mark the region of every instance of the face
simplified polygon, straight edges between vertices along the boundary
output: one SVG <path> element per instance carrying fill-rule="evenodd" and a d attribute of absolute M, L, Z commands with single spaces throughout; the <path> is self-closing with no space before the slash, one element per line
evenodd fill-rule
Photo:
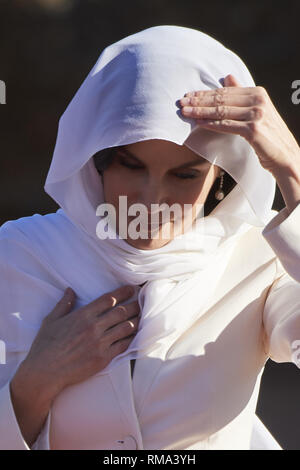
<path fill-rule="evenodd" d="M 219 174 L 220 169 L 185 146 L 181 146 L 169 141 L 153 139 L 122 146 L 116 153 L 111 164 L 104 171 L 102 175 L 105 202 L 113 205 L 116 212 L 116 227 L 119 234 L 119 196 L 127 196 L 127 208 L 132 204 L 139 203 L 144 205 L 147 212 L 149 224 L 153 213 L 157 210 L 153 204 L 161 205 L 165 202 L 169 207 L 178 203 L 182 209 L 182 216 L 178 230 L 178 219 L 169 217 L 165 223 L 161 215 L 160 224 L 156 229 L 155 238 L 150 226 L 146 229 L 147 237 L 134 239 L 130 235 L 130 229 L 125 241 L 138 249 L 152 250 L 162 247 L 180 233 L 186 231 L 183 222 L 187 212 L 183 212 L 186 203 L 190 209 L 189 220 L 194 220 L 199 212 L 199 208 L 203 205 L 216 178 Z M 139 214 L 126 216 L 127 228 Z"/>

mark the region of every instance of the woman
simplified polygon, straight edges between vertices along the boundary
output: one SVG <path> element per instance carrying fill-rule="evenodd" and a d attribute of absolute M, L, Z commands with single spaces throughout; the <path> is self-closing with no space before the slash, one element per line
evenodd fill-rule
<path fill-rule="evenodd" d="M 247 68 L 238 56 L 204 33 L 184 27 L 156 26 L 122 39 L 104 50 L 60 120 L 56 145 L 44 190 L 61 206 L 56 213 L 7 221 L 1 228 L 2 309 L 1 316 L 1 336 L 6 346 L 6 363 L 1 366 L 0 415 L 0 448 L 33 449 L 245 449 L 280 447 L 255 415 L 260 379 L 267 359 L 298 364 L 293 348 L 300 335 L 300 257 L 298 228 L 300 220 L 300 150 L 296 141 L 280 117 L 265 90 L 255 85 Z M 272 210 L 276 180 L 287 206 L 278 213 Z M 158 212 L 162 203 L 164 219 L 157 225 L 148 216 Z M 191 93 L 190 112 L 184 108 Z M 135 204 L 142 206 L 139 220 Z M 134 295 L 125 289 L 127 285 L 134 287 Z M 178 212 L 167 212 L 176 203 Z"/>

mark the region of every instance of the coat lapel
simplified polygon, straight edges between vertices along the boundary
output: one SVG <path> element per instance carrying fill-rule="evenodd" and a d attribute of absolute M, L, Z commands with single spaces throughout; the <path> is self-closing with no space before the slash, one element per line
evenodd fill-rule
<path fill-rule="evenodd" d="M 130 361 L 122 361 L 118 366 L 114 367 L 108 373 L 120 406 L 128 424 L 129 433 L 135 431 L 135 437 L 138 443 L 139 449 L 143 449 L 143 445 L 141 432 L 139 422 L 137 416 L 134 399 L 132 383 Z M 135 368 L 136 371 L 136 365 Z"/>

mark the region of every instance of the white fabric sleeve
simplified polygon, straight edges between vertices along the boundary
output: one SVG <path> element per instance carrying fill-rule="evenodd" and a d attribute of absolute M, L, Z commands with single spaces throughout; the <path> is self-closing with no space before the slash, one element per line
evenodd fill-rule
<path fill-rule="evenodd" d="M 33 322 L 27 321 L 26 312 L 41 312 L 41 305 L 35 303 L 34 286 L 37 281 L 29 269 L 32 262 L 29 256 L 23 260 L 27 252 L 23 247 L 21 239 L 16 242 L 17 236 L 13 224 L 9 222 L 0 227 L 0 296 L 1 300 L 0 321 L 0 450 L 25 450 L 50 449 L 49 440 L 49 432 L 51 412 L 49 412 L 41 430 L 30 449 L 22 434 L 13 407 L 10 390 L 10 382 L 20 364 L 24 359 L 39 328 L 39 322 Z M 28 277 L 22 277 L 22 262 L 28 269 Z M 30 296 L 24 298 L 23 291 L 33 292 Z"/>
<path fill-rule="evenodd" d="M 295 281 L 300 282 L 300 202 L 289 215 L 286 206 L 266 225 L 262 232 L 262 234 L 273 250 L 279 259 L 284 269 Z"/>
<path fill-rule="evenodd" d="M 275 280 L 271 286 L 268 293 L 264 308 L 263 317 L 263 322 L 265 330 L 265 343 L 266 351 L 271 359 L 278 363 L 285 362 L 292 362 L 300 369 L 300 204 L 298 204 L 294 210 L 289 214 L 285 208 L 280 211 L 266 226 L 262 232 L 262 234 L 269 244 L 277 256 L 277 272 Z"/>

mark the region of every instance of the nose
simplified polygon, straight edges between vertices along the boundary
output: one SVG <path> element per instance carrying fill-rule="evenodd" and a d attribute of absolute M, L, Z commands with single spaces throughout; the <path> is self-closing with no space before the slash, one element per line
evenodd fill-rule
<path fill-rule="evenodd" d="M 159 206 L 163 204 L 168 202 L 168 196 L 162 184 L 154 182 L 150 182 L 144 185 L 140 193 L 139 202 L 143 204 L 146 208 L 149 215 L 159 212 Z M 153 206 L 157 204 L 157 207 Z"/>

